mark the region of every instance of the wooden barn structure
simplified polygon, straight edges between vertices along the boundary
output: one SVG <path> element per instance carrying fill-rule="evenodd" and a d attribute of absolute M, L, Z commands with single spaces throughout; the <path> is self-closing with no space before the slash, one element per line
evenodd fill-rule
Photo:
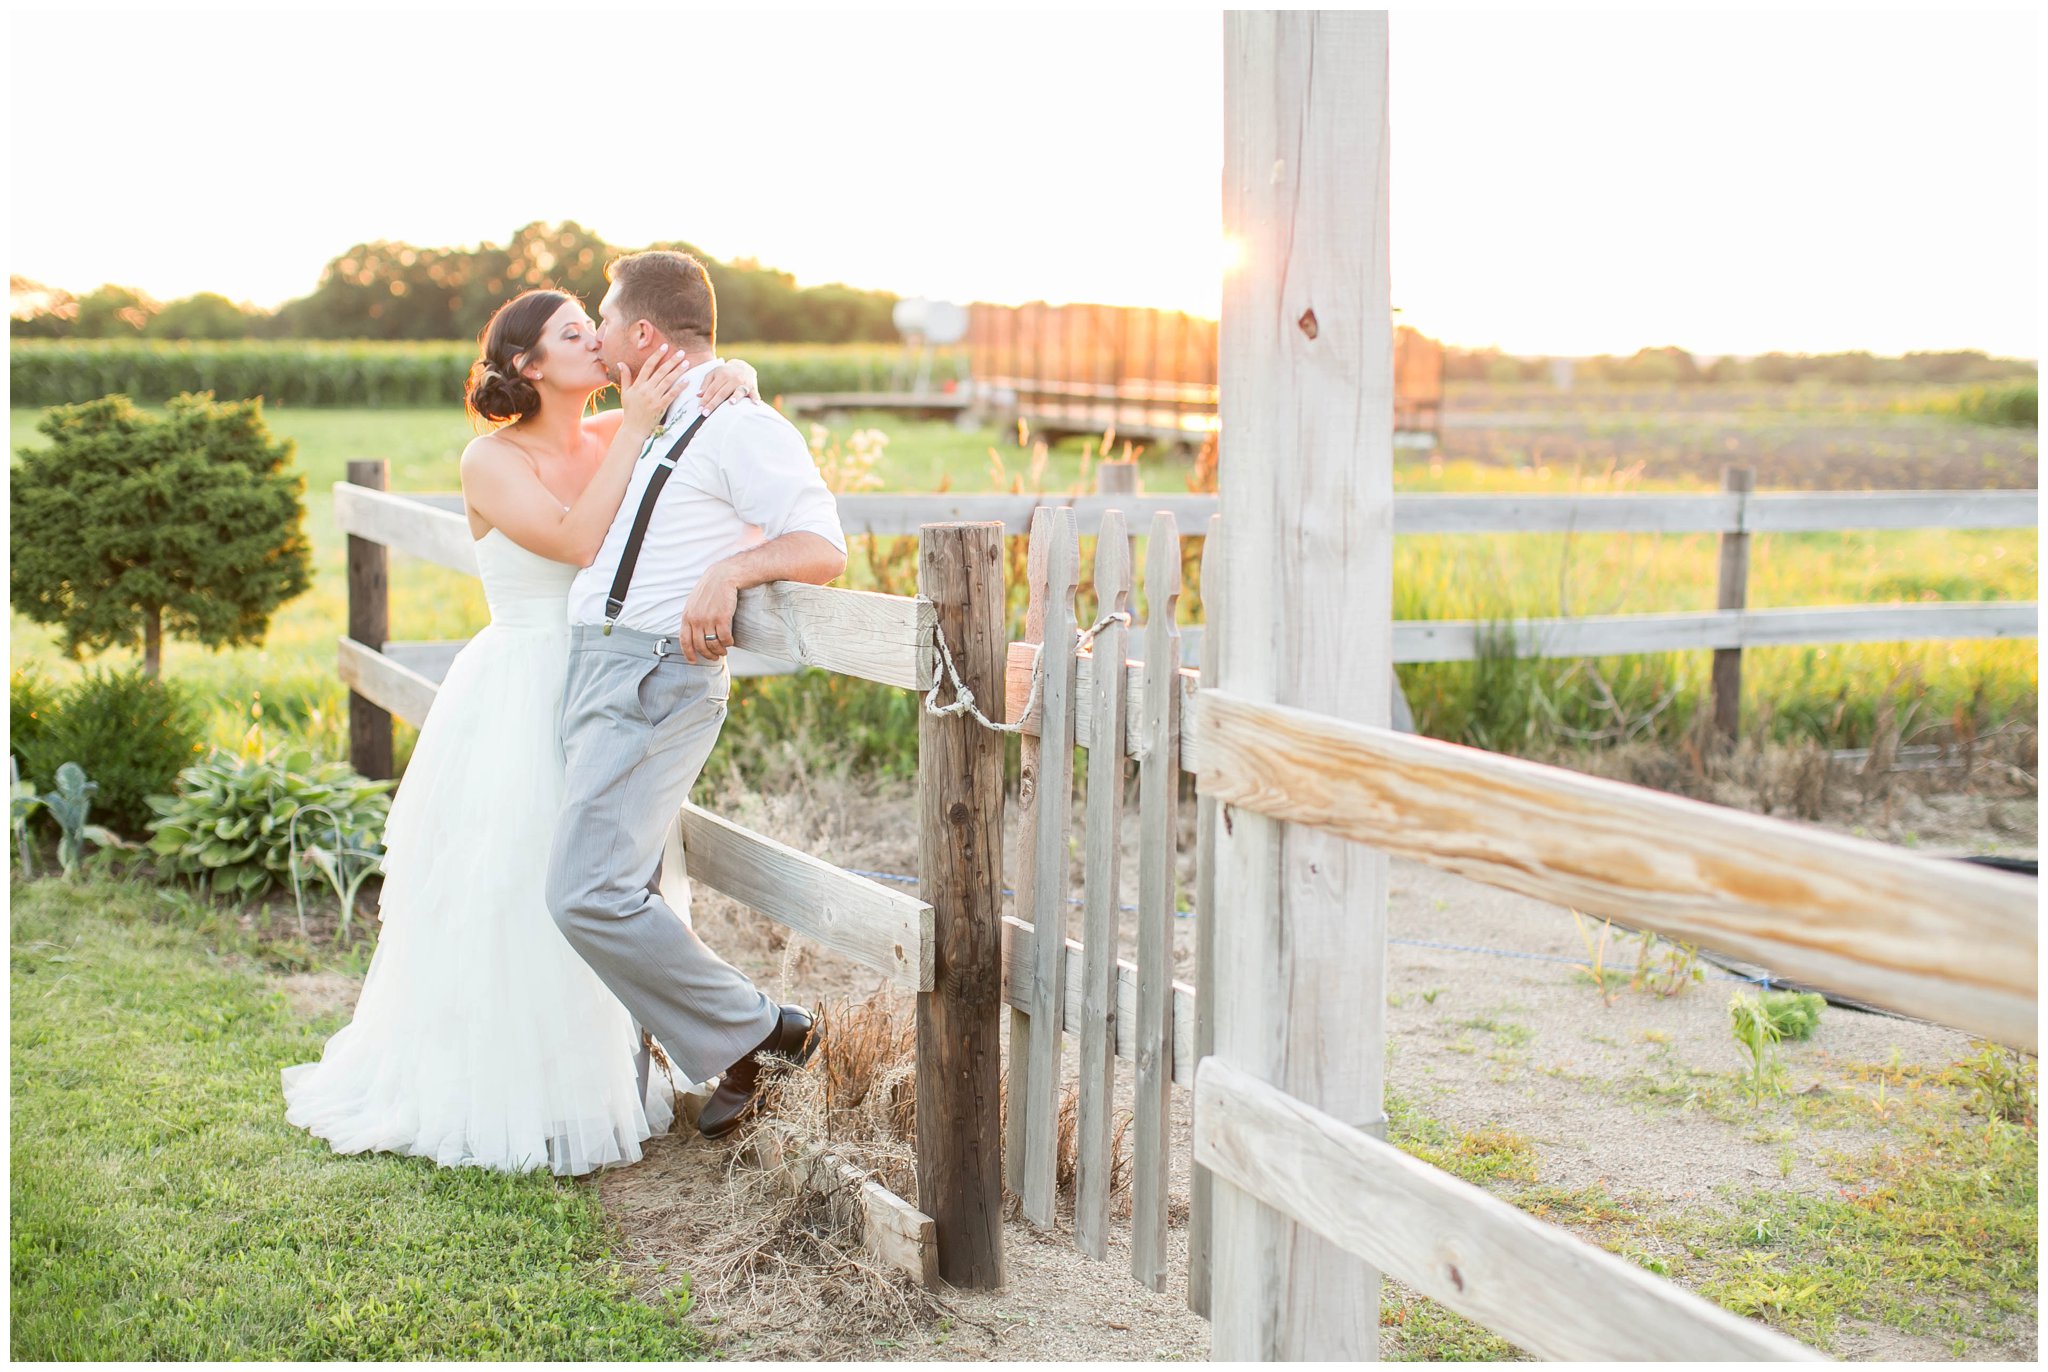
<path fill-rule="evenodd" d="M 979 303 L 971 306 L 966 340 L 971 370 L 967 407 L 972 414 L 1047 437 L 1113 434 L 1148 444 L 1196 447 L 1218 428 L 1219 322 L 1181 312 L 1121 306 L 1035 302 L 1014 307 Z M 1442 345 L 1405 325 L 1394 330 L 1394 429 L 1397 446 L 1434 447 L 1440 435 L 1444 369 Z"/>

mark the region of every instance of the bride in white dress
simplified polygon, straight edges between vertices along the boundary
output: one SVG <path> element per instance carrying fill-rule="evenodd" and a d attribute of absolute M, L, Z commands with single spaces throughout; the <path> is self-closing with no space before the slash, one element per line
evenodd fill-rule
<path fill-rule="evenodd" d="M 566 595 L 577 570 L 594 556 L 624 496 L 634 463 L 680 387 L 685 366 L 677 355 L 619 377 L 623 409 L 588 415 L 589 397 L 613 382 L 599 358 L 598 330 L 573 296 L 532 290 L 503 305 L 485 330 L 466 401 L 475 416 L 504 425 L 470 443 L 460 464 L 466 506 L 491 622 L 455 657 L 424 725 L 386 822 L 380 937 L 351 1023 L 330 1038 L 319 1061 L 282 1070 L 287 1119 L 347 1154 L 373 1150 L 425 1156 L 442 1165 L 575 1175 L 641 1158 L 641 1141 L 671 1125 L 668 1084 L 655 1077 L 643 1096 L 636 1056 L 641 1045 L 629 1013 L 562 937 L 543 901 L 544 878 L 563 782 L 559 716 L 568 651 Z M 753 369 L 737 363 L 712 373 L 703 386 L 704 410 L 755 387 Z"/>

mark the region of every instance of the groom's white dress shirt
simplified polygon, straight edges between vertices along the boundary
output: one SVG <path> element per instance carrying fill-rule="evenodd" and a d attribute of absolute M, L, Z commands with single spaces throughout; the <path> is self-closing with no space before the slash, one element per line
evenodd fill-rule
<path fill-rule="evenodd" d="M 679 633 L 685 602 L 712 563 L 793 530 L 815 533 L 844 552 L 846 545 L 834 498 L 823 482 L 801 434 L 778 411 L 760 400 L 727 401 L 714 412 L 683 453 L 657 500 L 618 625 L 665 636 Z M 642 498 L 657 466 L 655 461 L 701 413 L 697 395 L 705 375 L 723 361 L 714 357 L 685 373 L 685 387 L 664 417 L 663 430 L 642 452 L 624 498 L 594 562 L 576 575 L 567 600 L 571 624 L 602 624 L 605 604 Z"/>

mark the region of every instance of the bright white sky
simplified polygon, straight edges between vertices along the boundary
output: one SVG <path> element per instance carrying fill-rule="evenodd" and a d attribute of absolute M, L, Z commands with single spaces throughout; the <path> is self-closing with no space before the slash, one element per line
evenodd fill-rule
<path fill-rule="evenodd" d="M 312 289 L 321 264 L 355 242 L 382 237 L 436 245 L 502 241 L 523 222 L 574 218 L 619 246 L 684 237 L 717 256 L 751 255 L 799 277 L 959 299 L 1098 301 L 1214 311 L 1220 294 L 1221 20 L 1216 12 L 760 15 L 739 5 L 662 17 L 571 9 L 447 14 L 422 3 L 397 13 L 95 14 L 79 9 L 11 15 L 11 272 L 80 291 L 113 280 L 168 298 L 208 289 L 269 306 Z M 1699 353 L 1972 347 L 2029 358 L 2037 353 L 2038 22 L 2029 14 L 1472 14 L 1396 11 L 1392 23 L 1394 297 L 1404 320 L 1450 343 L 1586 354 L 1676 342 Z"/>

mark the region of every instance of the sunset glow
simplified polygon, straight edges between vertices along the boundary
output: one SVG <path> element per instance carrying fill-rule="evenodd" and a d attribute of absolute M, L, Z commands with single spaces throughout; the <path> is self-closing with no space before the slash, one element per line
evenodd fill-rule
<path fill-rule="evenodd" d="M 816 14 L 792 26 L 731 25 L 725 12 L 592 18 L 565 97 L 547 71 L 479 46 L 475 16 L 426 11 L 409 18 L 405 43 L 358 15 L 124 15 L 117 26 L 79 10 L 15 16 L 11 96 L 15 133 L 11 271 L 77 292 L 113 280 L 167 299 L 208 289 L 268 307 L 312 290 L 322 265 L 355 243 L 383 239 L 438 246 L 503 240 L 523 223 L 575 219 L 617 245 L 681 237 L 720 257 L 752 257 L 797 276 L 951 300 L 1106 302 L 1214 313 L 1237 250 L 1220 237 L 1222 25 L 1217 14 Z M 2029 14 L 1690 16 L 1676 14 L 1470 15 L 1396 12 L 1391 31 L 1393 296 L 1405 322 L 1455 344 L 1577 354 L 1673 343 L 1701 353 L 1970 347 L 2033 356 L 2037 272 L 2035 22 Z M 621 75 L 599 60 L 616 40 L 690 51 L 709 41 L 773 46 L 771 84 L 752 61 L 696 62 L 680 109 L 661 82 Z M 69 99 L 77 55 L 91 50 L 100 99 Z"/>

